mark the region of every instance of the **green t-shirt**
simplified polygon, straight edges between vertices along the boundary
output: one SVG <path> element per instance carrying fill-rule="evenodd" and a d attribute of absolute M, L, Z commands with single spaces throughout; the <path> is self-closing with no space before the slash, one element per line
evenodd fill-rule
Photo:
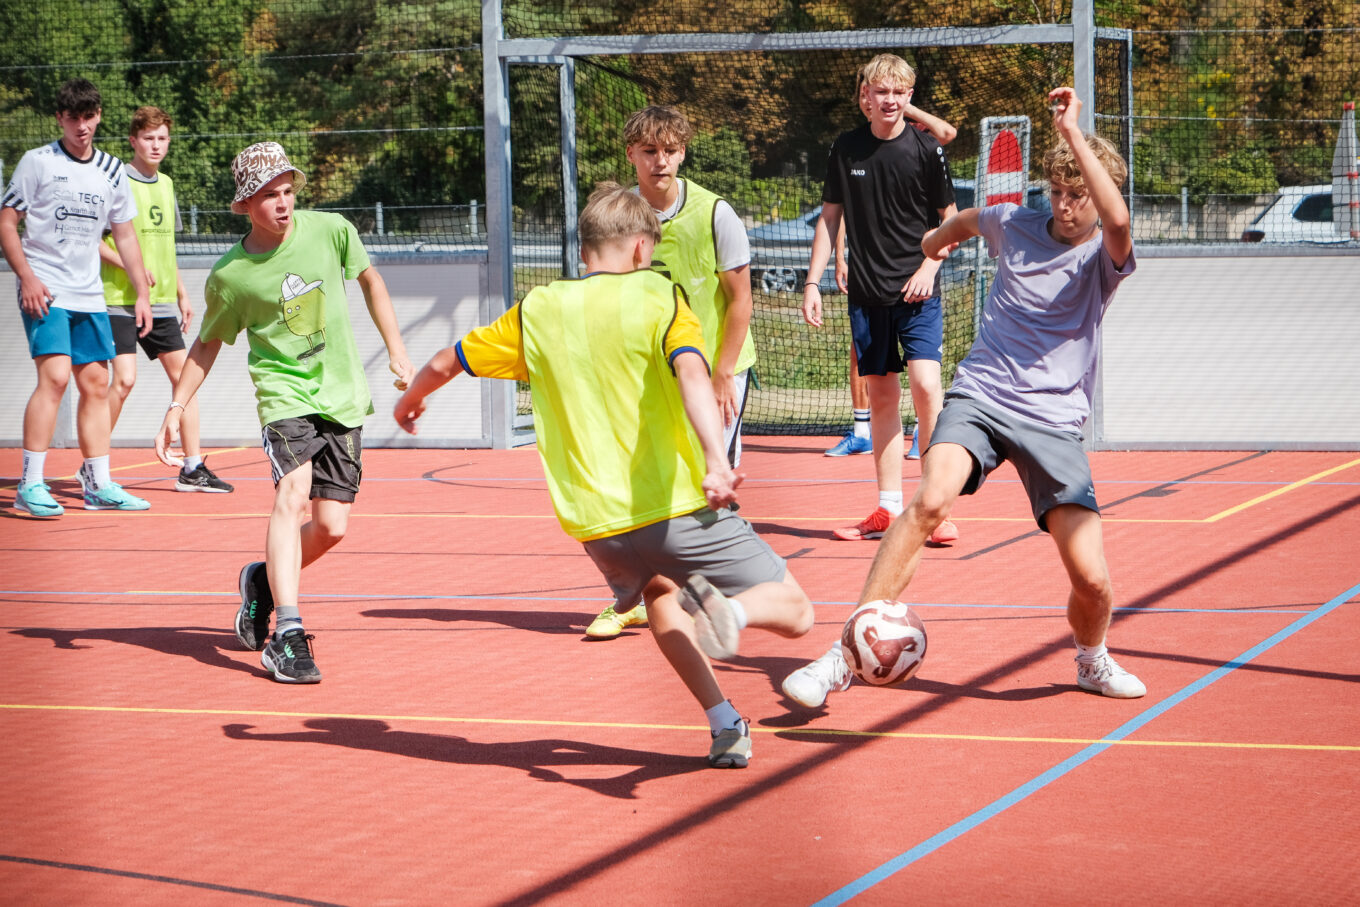
<path fill-rule="evenodd" d="M 371 265 L 354 226 L 337 214 L 296 210 L 292 233 L 278 248 L 263 254 L 249 254 L 239 242 L 215 264 L 204 289 L 206 309 L 200 331 L 201 340 L 231 343 L 245 330 L 249 345 L 248 367 L 255 388 L 261 425 L 288 418 L 317 414 L 348 427 L 358 427 L 373 409 L 366 379 L 350 323 L 343 280 L 355 278 Z"/>

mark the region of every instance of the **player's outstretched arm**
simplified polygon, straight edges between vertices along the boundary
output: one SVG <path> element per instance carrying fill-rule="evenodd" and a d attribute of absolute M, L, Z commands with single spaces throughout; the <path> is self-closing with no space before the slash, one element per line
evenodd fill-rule
<path fill-rule="evenodd" d="M 414 368 L 409 359 L 385 282 L 375 267 L 371 266 L 359 274 L 358 279 L 371 319 L 379 331 L 389 354 L 389 370 L 395 375 L 394 386 L 400 390 L 406 390 L 414 372 Z"/>
<path fill-rule="evenodd" d="M 922 240 L 922 250 L 927 258 L 940 262 L 961 243 L 979 233 L 977 208 L 968 208 L 949 217 L 937 228 L 927 231 Z"/>
<path fill-rule="evenodd" d="M 703 481 L 703 488 L 709 506 L 715 509 L 727 506 L 737 501 L 736 489 L 744 477 L 735 473 L 728 463 L 723 442 L 722 422 L 704 358 L 696 352 L 686 351 L 674 356 L 673 365 L 686 413 L 697 435 L 705 456 L 707 473 Z"/>
<path fill-rule="evenodd" d="M 204 341 L 201 337 L 194 341 L 187 355 L 178 380 L 172 390 L 171 402 L 155 440 L 155 449 L 158 459 L 169 466 L 181 466 L 182 462 L 168 454 L 174 435 L 178 433 L 180 421 L 185 407 L 194 397 L 214 363 L 222 344 L 221 340 Z"/>
<path fill-rule="evenodd" d="M 394 407 L 393 416 L 395 422 L 405 431 L 411 434 L 417 434 L 416 421 L 425 413 L 427 397 L 465 370 L 455 347 L 447 347 L 439 352 L 410 380 L 409 385 Z"/>
<path fill-rule="evenodd" d="M 1078 124 L 1078 115 L 1083 104 L 1073 88 L 1060 87 L 1050 92 L 1048 97 L 1053 109 L 1054 127 L 1071 148 L 1091 200 L 1101 219 L 1103 244 L 1115 267 L 1121 268 L 1132 252 L 1133 245 L 1130 214 L 1118 187 L 1091 150 Z"/>
<path fill-rule="evenodd" d="M 820 288 L 820 277 L 824 273 L 833 250 L 834 240 L 840 230 L 843 211 L 843 205 L 824 202 L 821 214 L 815 226 L 807 278 L 803 290 L 802 312 L 806 323 L 818 327 L 822 326 L 822 306 Z"/>

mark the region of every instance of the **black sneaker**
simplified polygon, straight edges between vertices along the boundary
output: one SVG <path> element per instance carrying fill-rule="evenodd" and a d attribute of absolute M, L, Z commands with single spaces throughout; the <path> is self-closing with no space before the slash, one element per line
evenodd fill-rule
<path fill-rule="evenodd" d="M 270 621 L 274 605 L 264 562 L 251 562 L 241 569 L 239 580 L 239 588 L 242 603 L 235 618 L 235 632 L 238 639 L 247 650 L 260 650 L 268 642 Z"/>
<path fill-rule="evenodd" d="M 273 674 L 275 680 L 286 683 L 320 683 L 322 676 L 313 659 L 310 642 L 314 637 L 299 627 L 286 632 L 282 638 L 272 637 L 262 652 L 261 664 Z"/>
<path fill-rule="evenodd" d="M 175 490 L 181 492 L 197 492 L 226 493 L 234 491 L 233 486 L 222 480 L 209 470 L 205 462 L 201 462 L 192 471 L 181 468 L 176 481 Z"/>

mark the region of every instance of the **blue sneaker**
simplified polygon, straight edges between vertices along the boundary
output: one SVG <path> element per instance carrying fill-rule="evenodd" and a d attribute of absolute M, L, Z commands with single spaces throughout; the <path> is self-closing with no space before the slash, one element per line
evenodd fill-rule
<path fill-rule="evenodd" d="M 865 454 L 872 453 L 873 449 L 872 440 L 868 438 L 861 438 L 852 431 L 846 434 L 835 446 L 825 451 L 824 456 L 841 457 L 853 454 Z"/>
<path fill-rule="evenodd" d="M 64 507 L 56 502 L 50 494 L 49 486 L 42 482 L 32 482 L 25 484 L 21 484 L 17 487 L 14 505 L 15 509 L 42 518 L 52 518 L 64 514 Z"/>
<path fill-rule="evenodd" d="M 138 511 L 151 509 L 149 502 L 128 493 L 117 483 L 110 482 L 108 485 L 96 490 L 83 485 L 84 506 L 86 510 L 105 510 Z"/>
<path fill-rule="evenodd" d="M 906 454 L 906 458 L 912 460 L 920 460 L 919 443 L 919 427 L 914 427 L 912 434 L 912 443 L 910 448 Z"/>

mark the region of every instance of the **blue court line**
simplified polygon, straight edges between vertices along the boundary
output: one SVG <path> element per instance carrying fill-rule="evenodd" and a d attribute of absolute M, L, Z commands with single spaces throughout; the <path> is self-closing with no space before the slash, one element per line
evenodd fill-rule
<path fill-rule="evenodd" d="M 611 601 L 609 596 L 568 597 L 564 596 L 505 594 L 438 594 L 406 595 L 398 593 L 372 593 L 354 594 L 332 593 L 299 593 L 299 598 L 333 600 L 456 600 L 588 602 Z M 0 589 L 0 595 L 32 596 L 119 597 L 197 597 L 236 598 L 237 592 L 145 591 L 45 591 Z M 1297 608 L 1244 608 L 1114 607 L 1114 613 L 1147 614 L 1193 613 L 1215 614 L 1289 614 L 1310 613 Z M 912 602 L 913 607 L 921 608 L 1048 611 L 1058 614 L 1065 613 L 1066 606 Z M 813 601 L 814 606 L 855 606 L 857 601 Z"/>
<path fill-rule="evenodd" d="M 1096 743 L 1092 744 L 990 804 L 818 901 L 812 907 L 840 905 L 972 830 L 1070 772 L 1210 685 L 1326 615 L 1360 593 L 1359 583 L 1240 655 L 1146 710 Z"/>

